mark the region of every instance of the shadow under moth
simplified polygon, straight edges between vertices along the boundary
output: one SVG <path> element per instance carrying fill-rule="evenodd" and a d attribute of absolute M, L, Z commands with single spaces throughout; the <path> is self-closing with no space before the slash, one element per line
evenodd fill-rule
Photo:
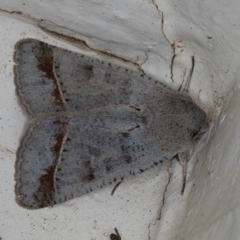
<path fill-rule="evenodd" d="M 16 91 L 21 104 L 31 119 L 20 143 L 17 154 L 15 178 L 16 182 L 15 190 L 17 204 L 30 209 L 37 209 L 57 204 L 80 196 L 105 185 L 120 181 L 125 178 L 142 172 L 189 150 L 193 144 L 194 138 L 206 125 L 207 121 L 206 114 L 191 99 L 186 93 L 172 90 L 160 82 L 123 67 L 53 46 L 37 40 L 27 39 L 16 43 L 14 59 L 16 64 L 14 68 Z"/>

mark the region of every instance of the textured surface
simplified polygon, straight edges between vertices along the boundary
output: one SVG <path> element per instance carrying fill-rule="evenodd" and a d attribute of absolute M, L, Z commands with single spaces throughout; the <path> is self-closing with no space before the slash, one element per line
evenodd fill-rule
<path fill-rule="evenodd" d="M 17 200 L 20 205 L 34 209 L 53 205 L 80 196 L 104 185 L 119 181 L 127 177 L 144 171 L 191 148 L 194 137 L 206 122 L 206 115 L 186 94 L 173 91 L 157 81 L 124 68 L 52 46 L 39 41 L 30 39 L 19 42 L 16 46 L 15 59 L 15 82 L 20 101 L 30 115 L 34 118 L 30 123 L 18 150 L 16 166 L 16 190 Z"/>
<path fill-rule="evenodd" d="M 239 100 L 234 101 L 231 107 L 224 111 L 221 119 L 225 119 L 225 127 L 221 124 L 216 130 L 219 134 L 207 144 L 206 148 L 211 152 L 209 157 L 205 155 L 205 148 L 191 159 L 188 165 L 188 181 L 183 197 L 178 193 L 181 188 L 182 170 L 178 162 L 172 161 L 178 168 L 172 168 L 172 177 L 166 193 L 161 219 L 155 228 L 148 228 L 149 224 L 154 222 L 161 204 L 163 192 L 169 176 L 163 164 L 123 181 L 113 196 L 109 196 L 114 185 L 108 186 L 51 208 L 45 208 L 35 211 L 29 211 L 18 206 L 15 201 L 14 192 L 14 164 L 19 140 L 26 126 L 26 116 L 16 97 L 12 68 L 14 64 L 12 60 L 14 46 L 17 41 L 23 38 L 35 38 L 66 49 L 82 52 L 68 44 L 50 37 L 39 29 L 23 21 L 15 20 L 19 15 L 2 13 L 0 17 L 1 27 L 1 56 L 0 63 L 1 95 L 0 121 L 1 149 L 0 153 L 1 169 L 1 188 L 0 195 L 1 209 L 0 234 L 3 240 L 29 240 L 56 239 L 69 239 L 73 240 L 86 239 L 107 240 L 116 226 L 122 238 L 143 240 L 191 239 L 201 231 L 203 235 L 196 239 L 238 239 L 239 233 L 239 175 L 239 130 Z M 155 79 L 164 81 L 163 75 L 170 70 L 171 58 L 174 54 L 169 45 L 157 42 L 161 38 L 160 34 L 164 31 L 171 43 L 181 40 L 185 55 L 179 54 L 175 57 L 173 67 L 182 66 L 183 71 L 192 67 L 185 62 L 194 54 L 196 63 L 190 86 L 191 97 L 207 112 L 207 106 L 214 110 L 214 106 L 229 99 L 228 94 L 233 83 L 239 83 L 239 49 L 240 37 L 239 10 L 240 0 L 228 1 L 202 1 L 195 4 L 188 0 L 180 1 L 155 1 L 164 18 L 164 24 L 161 30 L 161 14 L 156 18 L 157 10 L 151 1 L 118 1 L 114 0 L 96 1 L 47 1 L 25 0 L 24 2 L 11 0 L 7 1 L 1 0 L 1 8 L 10 11 L 20 11 L 36 18 L 48 20 L 58 25 L 73 29 L 73 36 L 77 37 L 76 32 L 82 33 L 88 40 L 88 44 L 92 47 L 113 53 L 126 59 L 138 60 L 145 52 L 149 59 L 141 67 L 147 74 Z M 174 84 L 183 79 L 179 72 L 173 71 Z M 172 84 L 169 73 L 164 80 L 168 85 Z M 163 61 L 159 61 L 160 56 L 170 56 Z M 154 8 L 152 12 L 147 11 L 149 5 Z M 229 220 L 230 210 L 235 214 Z M 129 44 L 122 44 L 123 40 Z M 151 230 L 151 237 L 147 236 Z M 217 220 L 222 225 L 216 224 Z M 212 235 L 208 234 L 212 229 Z M 177 84 L 172 87 L 178 88 Z"/>

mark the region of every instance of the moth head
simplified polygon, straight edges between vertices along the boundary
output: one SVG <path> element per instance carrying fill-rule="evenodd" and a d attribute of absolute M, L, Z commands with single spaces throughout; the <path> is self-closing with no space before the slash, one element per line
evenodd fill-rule
<path fill-rule="evenodd" d="M 190 134 L 192 137 L 192 139 L 197 140 L 207 131 L 208 127 L 208 122 L 206 113 L 194 103 L 192 102 L 188 107 L 189 115 L 190 117 L 187 129 Z"/>

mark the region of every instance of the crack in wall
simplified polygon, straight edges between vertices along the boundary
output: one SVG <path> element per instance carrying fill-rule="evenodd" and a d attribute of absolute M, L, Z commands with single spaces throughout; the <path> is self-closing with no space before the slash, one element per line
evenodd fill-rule
<path fill-rule="evenodd" d="M 0 147 L 0 151 L 3 152 L 8 152 L 12 154 L 16 154 L 16 152 L 5 147 Z"/>
<path fill-rule="evenodd" d="M 145 53 L 145 57 L 146 56 L 145 60 L 142 60 L 144 61 L 140 64 L 139 65 L 140 69 L 144 63 L 145 64 L 148 59 L 148 55 L 146 51 Z"/>
<path fill-rule="evenodd" d="M 171 171 L 173 158 L 170 162 L 170 165 L 168 169 L 167 168 L 168 176 L 168 181 L 164 189 L 163 196 L 162 204 L 159 210 L 159 215 L 157 219 L 157 221 L 161 220 L 162 210 L 165 203 L 165 198 L 167 190 L 168 187 L 171 181 L 171 177 L 172 175 Z"/>
<path fill-rule="evenodd" d="M 0 9 L 0 11 L 10 14 L 16 14 L 21 15 L 24 14 L 20 11 L 9 11 L 2 9 Z"/>
<path fill-rule="evenodd" d="M 111 53 L 96 49 L 89 46 L 86 41 L 69 36 L 53 31 L 45 28 L 44 26 L 40 25 L 39 26 L 42 30 L 55 37 L 59 38 L 64 41 L 71 42 L 71 43 L 76 45 L 80 45 L 86 49 L 93 51 L 99 54 L 100 55 L 111 57 L 117 59 L 126 63 L 130 63 L 137 67 L 137 68 L 141 73 L 145 75 L 145 72 L 141 69 L 141 65 L 143 64 L 139 64 L 130 60 L 125 60 L 127 59 L 123 58 Z M 57 25 L 56 26 L 61 28 L 64 29 L 66 29 L 62 27 Z M 144 62 L 146 61 L 145 59 Z"/>
<path fill-rule="evenodd" d="M 164 30 L 164 16 L 163 11 L 160 10 L 156 2 L 156 0 L 152 0 L 152 3 L 155 7 L 161 17 L 161 29 L 164 37 L 171 47 L 172 49 L 172 56 L 170 66 L 170 78 L 172 82 L 176 82 L 174 80 L 174 75 L 173 71 L 174 63 L 175 59 L 178 54 L 177 52 L 177 48 L 181 48 L 184 46 L 179 46 L 178 43 L 182 41 L 173 41 L 173 44 L 167 36 Z M 186 83 L 184 83 L 184 77 L 182 83 L 178 90 L 179 91 L 189 92 L 188 91 L 189 85 L 191 80 L 195 64 L 195 60 L 193 55 L 192 58 L 192 65 L 189 74 L 187 78 Z M 186 71 L 185 69 L 184 76 L 185 76 Z"/>
<path fill-rule="evenodd" d="M 171 47 L 172 49 L 172 53 L 173 53 L 172 55 L 170 67 L 170 72 L 171 76 L 170 77 L 172 81 L 173 82 L 174 82 L 173 77 L 173 68 L 174 62 L 176 55 L 176 53 L 175 42 L 171 43 L 171 42 L 168 38 L 164 30 L 164 16 L 163 12 L 159 9 L 157 3 L 156 4 L 155 0 L 152 0 L 152 4 L 154 5 L 158 12 L 158 13 L 161 17 L 161 30 L 163 34 L 164 37 Z"/>
<path fill-rule="evenodd" d="M 176 51 L 174 42 L 171 46 L 172 47 L 173 55 L 171 59 L 170 69 L 171 77 L 172 82 L 174 82 L 173 77 L 173 68 L 175 57 L 177 56 L 175 51 Z"/>
<path fill-rule="evenodd" d="M 100 50 L 93 48 L 87 44 L 87 42 L 81 39 L 59 33 L 48 29 L 42 25 L 40 24 L 46 20 L 43 19 L 39 20 L 27 14 L 25 14 L 19 11 L 9 11 L 2 9 L 0 9 L 0 11 L 10 14 L 16 15 L 20 15 L 24 18 L 29 19 L 36 23 L 39 28 L 45 32 L 57 38 L 60 38 L 61 40 L 69 42 L 75 45 L 79 45 L 85 48 L 86 49 L 97 53 L 97 54 L 109 57 L 114 58 L 121 61 L 125 63 L 129 63 L 135 66 L 138 70 L 140 72 L 144 75 L 145 75 L 145 73 L 143 69 L 141 69 L 141 65 L 145 63 L 147 61 L 148 57 L 144 60 L 142 64 L 139 64 L 133 61 L 129 60 L 126 59 L 111 53 Z M 63 30 L 70 30 L 66 28 L 51 22 L 52 21 L 47 21 L 51 24 Z"/>
<path fill-rule="evenodd" d="M 159 209 L 159 213 L 157 218 L 156 219 L 154 223 L 150 223 L 148 227 L 149 228 L 148 235 L 148 240 L 151 240 L 151 235 L 150 237 L 151 231 L 151 227 L 156 226 L 157 222 L 161 220 L 163 207 L 164 207 L 165 203 L 167 190 L 169 185 L 171 181 L 172 171 L 171 173 L 172 163 L 174 159 L 173 158 L 170 162 L 170 164 L 167 170 L 168 174 L 168 180 L 165 186 L 163 193 L 162 201 L 161 205 Z"/>

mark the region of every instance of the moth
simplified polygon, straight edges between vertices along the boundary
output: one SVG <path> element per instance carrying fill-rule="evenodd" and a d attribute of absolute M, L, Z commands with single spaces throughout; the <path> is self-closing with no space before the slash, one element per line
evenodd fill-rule
<path fill-rule="evenodd" d="M 19 145 L 15 167 L 15 186 L 16 200 L 19 205 L 31 209 L 37 209 L 58 204 L 77 197 L 104 186 L 142 172 L 187 151 L 192 147 L 195 137 L 207 123 L 206 113 L 194 103 L 186 93 L 175 91 L 160 82 L 126 68 L 50 45 L 34 39 L 27 39 L 16 43 L 14 56 L 15 64 L 14 68 L 16 91 L 20 103 L 31 119 Z"/>

